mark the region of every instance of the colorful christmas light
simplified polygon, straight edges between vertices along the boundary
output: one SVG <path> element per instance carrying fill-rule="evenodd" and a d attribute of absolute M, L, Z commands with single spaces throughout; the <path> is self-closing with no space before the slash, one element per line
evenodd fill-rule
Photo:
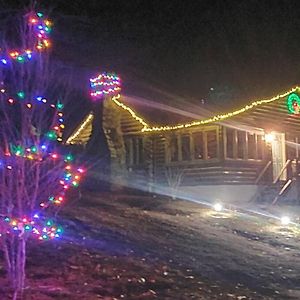
<path fill-rule="evenodd" d="M 95 99 L 99 99 L 104 97 L 105 96 L 112 95 L 117 93 L 120 92 L 121 88 L 121 84 L 120 79 L 119 77 L 113 74 L 109 73 L 104 73 L 100 74 L 96 77 L 90 79 L 90 83 L 91 91 L 90 95 Z"/>
<path fill-rule="evenodd" d="M 20 51 L 12 50 L 10 51 L 1 57 L 0 56 L 0 61 L 3 65 L 7 65 L 10 61 L 15 61 L 19 63 L 23 63 L 31 60 L 34 55 L 38 52 L 42 51 L 50 47 L 49 35 L 52 29 L 52 22 L 46 19 L 42 13 L 38 12 L 38 13 L 30 15 L 28 19 L 28 26 L 32 29 L 34 41 L 32 49 L 19 50 Z"/>
<path fill-rule="evenodd" d="M 30 235 L 30 234 L 34 236 L 40 240 L 48 240 L 57 238 L 61 237 L 63 231 L 61 227 L 57 226 L 50 218 L 46 220 L 42 218 L 36 213 L 30 218 L 24 217 L 19 219 L 11 218 L 7 216 L 3 218 L 3 226 L 5 229 L 7 234 L 16 234 L 20 236 L 25 235 Z"/>
<path fill-rule="evenodd" d="M 64 124 L 63 111 L 64 105 L 58 100 L 55 105 L 43 96 L 37 95 L 31 99 L 28 98 L 24 91 L 20 90 L 12 95 L 9 94 L 5 87 L 1 87 L 1 100 L 11 106 L 19 106 L 32 110 L 41 105 L 46 109 L 51 108 L 54 113 L 54 119 L 50 129 L 39 137 L 40 144 L 16 145 L 10 144 L 8 149 L 0 156 L 0 170 L 18 173 L 18 164 L 22 159 L 31 164 L 37 164 L 49 161 L 52 166 L 54 162 L 62 166 L 62 171 L 56 182 L 53 183 L 58 186 L 56 195 L 50 195 L 44 199 L 39 199 L 40 202 L 36 212 L 27 216 L 17 217 L 10 215 L 0 217 L 0 227 L 2 231 L 1 236 L 4 234 L 30 235 L 34 236 L 41 240 L 47 240 L 61 237 L 62 229 L 54 223 L 51 219 L 47 219 L 44 215 L 44 210 L 51 206 L 57 206 L 64 202 L 66 191 L 72 187 L 77 187 L 84 172 L 83 168 L 77 168 L 71 164 L 73 160 L 73 156 L 69 154 L 64 155 L 54 152 L 52 145 L 54 141 L 62 141 L 62 132 L 64 128 Z M 13 62 L 24 63 L 30 60 L 36 53 L 46 49 L 50 46 L 50 42 L 48 38 L 51 31 L 51 22 L 45 18 L 41 12 L 36 14 L 31 14 L 29 18 L 29 28 L 34 32 L 34 44 L 33 48 L 20 51 L 11 51 L 0 58 L 0 64 L 7 65 Z"/>
<path fill-rule="evenodd" d="M 64 122 L 63 113 L 62 111 L 64 107 L 64 105 L 59 101 L 55 104 L 50 103 L 44 96 L 36 96 L 31 99 L 32 100 L 27 100 L 26 97 L 25 93 L 23 91 L 19 91 L 16 95 L 18 99 L 16 99 L 7 93 L 9 92 L 4 88 L 1 89 L 3 95 L 7 97 L 7 100 L 8 104 L 12 105 L 21 104 L 25 105 L 28 109 L 32 109 L 37 105 L 42 104 L 46 105 L 50 108 L 55 110 L 56 114 L 55 118 L 55 122 L 53 126 L 49 132 L 45 135 L 51 140 L 55 140 L 55 139 L 60 142 L 62 142 L 62 137 L 63 131 L 65 127 Z"/>
<path fill-rule="evenodd" d="M 46 146 L 44 145 L 39 146 L 35 145 L 28 147 L 23 147 L 19 145 L 11 145 L 10 150 L 1 160 L 1 167 L 6 167 L 9 171 L 14 169 L 11 164 L 15 157 L 38 161 L 44 161 L 48 159 L 50 160 L 61 161 L 65 164 L 64 171 L 59 179 L 59 183 L 62 187 L 61 191 L 56 195 L 49 196 L 48 198 L 41 202 L 39 206 L 42 211 L 52 205 L 59 205 L 64 201 L 65 193 L 69 188 L 78 186 L 84 171 L 82 168 L 76 168 L 70 164 L 73 159 L 72 154 L 62 155 L 56 153 L 46 152 Z M 43 218 L 38 217 L 43 214 L 41 212 L 35 214 L 31 217 L 25 216 L 21 218 L 15 218 L 7 216 L 3 217 L 2 221 L 4 221 L 6 233 L 17 233 L 19 234 L 30 233 L 42 240 L 52 239 L 60 237 L 61 231 L 58 226 L 50 226 L 48 220 L 46 224 Z"/>

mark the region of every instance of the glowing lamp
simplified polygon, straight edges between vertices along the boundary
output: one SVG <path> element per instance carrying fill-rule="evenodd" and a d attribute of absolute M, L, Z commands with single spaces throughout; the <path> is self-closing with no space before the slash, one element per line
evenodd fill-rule
<path fill-rule="evenodd" d="M 271 132 L 272 133 L 269 133 L 265 134 L 265 139 L 266 143 L 272 143 L 275 139 L 275 134 Z"/>
<path fill-rule="evenodd" d="M 219 212 L 223 210 L 223 205 L 221 203 L 217 203 L 213 205 L 213 207 L 215 211 Z"/>
<path fill-rule="evenodd" d="M 291 220 L 290 217 L 286 216 L 282 216 L 280 220 L 282 225 L 286 225 L 290 224 Z"/>

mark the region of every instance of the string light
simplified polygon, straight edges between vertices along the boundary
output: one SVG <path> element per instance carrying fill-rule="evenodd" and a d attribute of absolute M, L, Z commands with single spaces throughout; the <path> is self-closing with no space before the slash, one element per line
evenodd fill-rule
<path fill-rule="evenodd" d="M 54 179 L 53 184 L 57 184 L 58 190 L 56 195 L 52 195 L 40 202 L 38 211 L 29 216 L 25 216 L 18 218 L 11 216 L 0 217 L 1 222 L 0 227 L 2 231 L 0 235 L 3 236 L 3 233 L 10 234 L 16 233 L 19 236 L 26 234 L 31 234 L 41 240 L 47 240 L 61 237 L 62 229 L 51 220 L 47 219 L 42 216 L 42 211 L 52 205 L 59 205 L 64 201 L 65 193 L 69 188 L 78 186 L 84 172 L 84 168 L 77 168 L 72 165 L 73 157 L 71 154 L 63 155 L 53 152 L 52 147 L 48 147 L 49 143 L 55 141 L 62 141 L 62 131 L 65 127 L 64 124 L 63 111 L 64 106 L 59 100 L 56 104 L 52 104 L 44 97 L 39 95 L 28 101 L 20 101 L 25 99 L 26 95 L 24 91 L 18 91 L 15 95 L 17 100 L 10 96 L 4 87 L 0 90 L 4 95 L 3 100 L 7 99 L 5 103 L 12 105 L 24 105 L 29 109 L 33 109 L 40 104 L 45 105 L 55 110 L 54 120 L 53 121 L 54 125 L 50 130 L 43 135 L 46 139 L 41 138 L 41 144 L 35 145 L 11 145 L 5 152 L 3 157 L 0 157 L 0 168 L 12 172 L 18 172 L 18 168 L 15 163 L 22 159 L 29 162 L 36 163 L 47 161 L 54 161 L 62 165 L 62 171 L 56 183 Z M 35 36 L 35 44 L 34 49 L 27 49 L 23 51 L 10 51 L 6 57 L 0 57 L 0 62 L 5 65 L 12 61 L 23 63 L 31 59 L 34 53 L 38 51 L 44 50 L 50 46 L 50 42 L 47 35 L 51 32 L 51 22 L 45 18 L 41 12 L 36 14 L 31 14 L 29 18 L 29 25 L 32 26 Z M 12 173 L 13 177 L 16 174 Z"/>
<path fill-rule="evenodd" d="M 62 160 L 65 164 L 64 170 L 61 177 L 59 178 L 59 182 L 63 189 L 58 195 L 49 197 L 46 201 L 40 203 L 40 207 L 44 209 L 48 208 L 51 204 L 56 205 L 60 205 L 64 200 L 65 194 L 65 190 L 67 190 L 71 187 L 77 187 L 84 172 L 83 168 L 76 168 L 70 164 L 74 157 L 70 154 L 64 155 L 60 155 L 57 153 L 45 152 L 47 147 L 44 145 L 38 146 L 34 145 L 30 147 L 23 147 L 19 145 L 11 145 L 10 150 L 7 154 L 7 164 L 4 157 L 0 164 L 4 166 L 9 170 L 13 170 L 13 167 L 9 163 L 13 158 L 14 156 L 31 160 L 41 161 L 49 158 L 55 160 Z M 25 231 L 32 233 L 40 239 L 49 239 L 56 238 L 60 236 L 56 231 L 57 227 L 50 227 L 48 222 L 46 227 L 42 223 L 32 220 L 34 218 L 38 218 L 39 214 L 35 213 L 33 218 L 28 217 L 18 218 L 11 218 L 6 215 L 3 219 L 7 226 L 6 230 L 21 233 Z"/>
<path fill-rule="evenodd" d="M 64 107 L 64 105 L 59 101 L 55 104 L 50 104 L 50 103 L 45 97 L 41 96 L 35 96 L 31 101 L 31 103 L 27 103 L 25 104 L 28 109 L 32 109 L 36 104 L 45 104 L 49 107 L 56 110 L 55 122 L 52 129 L 51 130 L 47 135 L 49 139 L 55 139 L 60 142 L 62 141 L 62 136 L 64 128 L 65 128 L 63 116 L 63 112 L 62 111 Z M 9 92 L 5 89 L 1 89 L 4 91 L 2 93 L 8 97 L 8 100 L 7 100 L 10 105 L 17 104 L 22 104 L 22 101 L 18 101 L 13 99 L 8 93 Z M 17 93 L 17 97 L 21 100 L 25 99 L 26 95 L 22 90 Z"/>
<path fill-rule="evenodd" d="M 132 117 L 144 126 L 143 128 L 149 128 L 149 125 L 145 122 L 143 118 L 138 116 L 132 109 L 123 103 L 117 100 L 121 97 L 119 93 L 117 96 L 112 97 L 112 101 L 116 103 L 119 106 L 125 110 L 126 110 L 130 113 Z"/>
<path fill-rule="evenodd" d="M 251 103 L 247 105 L 242 108 L 229 113 L 214 116 L 210 118 L 202 120 L 190 122 L 191 123 L 180 124 L 172 126 L 165 126 L 146 128 L 145 126 L 142 130 L 142 132 L 150 132 L 157 131 L 155 132 L 163 131 L 167 131 L 179 129 L 183 128 L 187 128 L 196 126 L 208 124 L 224 120 L 240 114 L 252 109 L 253 108 L 258 106 L 276 101 L 284 97 L 285 97 L 299 89 L 297 86 L 289 91 L 266 100 L 258 100 Z"/>
<path fill-rule="evenodd" d="M 73 144 L 74 142 L 74 141 L 86 127 L 86 126 L 92 122 L 94 116 L 91 112 L 84 120 L 77 130 L 76 130 L 74 134 L 69 137 L 66 142 L 66 144 Z"/>
<path fill-rule="evenodd" d="M 4 65 L 7 65 L 10 60 L 15 61 L 19 63 L 23 63 L 27 61 L 31 60 L 36 51 L 41 51 L 49 48 L 51 44 L 49 40 L 49 35 L 52 29 L 51 27 L 52 25 L 51 21 L 45 19 L 42 13 L 38 12 L 38 13 L 30 15 L 28 19 L 28 25 L 32 27 L 34 36 L 33 35 L 34 40 L 34 44 L 32 49 L 27 49 L 18 51 L 14 50 L 8 52 L 8 54 L 0 58 L 0 62 Z"/>
<path fill-rule="evenodd" d="M 31 218 L 24 217 L 22 218 L 16 219 L 8 217 L 9 216 L 4 217 L 4 228 L 5 226 L 8 234 L 10 229 L 17 234 L 21 235 L 28 234 L 26 235 L 32 234 L 36 237 L 41 240 L 47 240 L 56 238 L 60 237 L 63 231 L 61 227 L 58 226 L 50 219 L 42 221 L 37 213 Z"/>
<path fill-rule="evenodd" d="M 104 96 L 114 94 L 120 91 L 121 89 L 121 85 L 120 78 L 117 76 L 113 74 L 109 73 L 103 73 L 101 74 L 100 74 L 96 77 L 90 79 L 90 83 L 91 91 L 90 95 L 95 99 L 98 99 L 103 97 Z"/>
<path fill-rule="evenodd" d="M 257 100 L 237 110 L 224 114 L 216 115 L 207 119 L 200 120 L 196 120 L 188 123 L 173 125 L 157 126 L 153 127 L 149 126 L 147 122 L 143 118 L 139 116 L 128 106 L 121 102 L 117 100 L 121 96 L 112 97 L 112 101 L 122 108 L 130 113 L 132 117 L 140 123 L 143 127 L 140 132 L 154 132 L 169 131 L 186 128 L 213 123 L 225 120 L 245 112 L 250 110 L 258 106 L 280 100 L 280 99 L 285 97 L 292 93 L 296 92 L 299 88 L 298 86 L 288 91 L 268 99 L 261 100 Z"/>
<path fill-rule="evenodd" d="M 217 115 L 206 119 L 200 120 L 196 120 L 188 123 L 173 125 L 158 126 L 152 127 L 140 116 L 131 108 L 127 105 L 119 101 L 120 97 L 120 94 L 112 97 L 111 100 L 117 105 L 128 112 L 129 112 L 132 117 L 142 125 L 141 132 L 156 132 L 169 131 L 198 126 L 217 122 L 225 120 L 245 112 L 250 110 L 258 106 L 280 100 L 281 99 L 299 90 L 299 87 L 297 86 L 288 91 L 273 97 L 269 99 L 257 100 L 237 110 L 224 114 Z M 75 143 L 74 141 L 80 134 L 90 123 L 92 121 L 93 115 L 91 112 L 84 120 L 80 125 L 78 129 L 67 139 L 66 143 L 71 144 Z"/>

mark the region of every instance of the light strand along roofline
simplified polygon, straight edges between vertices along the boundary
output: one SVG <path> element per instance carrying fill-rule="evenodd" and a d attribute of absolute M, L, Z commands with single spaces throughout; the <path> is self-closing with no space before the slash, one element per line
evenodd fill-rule
<path fill-rule="evenodd" d="M 66 144 L 72 144 L 74 139 L 76 139 L 79 135 L 85 128 L 93 118 L 93 113 L 89 113 L 82 123 L 78 126 L 75 132 L 67 139 Z"/>
<path fill-rule="evenodd" d="M 152 127 L 148 125 L 148 123 L 133 110 L 130 107 L 119 101 L 120 95 L 112 97 L 112 101 L 116 103 L 120 107 L 129 112 L 133 118 L 139 122 L 143 127 L 140 132 L 156 132 L 169 131 L 186 128 L 203 125 L 225 120 L 250 110 L 258 106 L 276 101 L 280 99 L 289 95 L 289 94 L 299 90 L 298 85 L 290 90 L 278 95 L 273 97 L 269 99 L 258 100 L 254 101 L 247 105 L 241 108 L 225 114 L 216 115 L 207 119 L 200 120 L 196 120 L 188 123 L 173 125 L 156 126 Z"/>

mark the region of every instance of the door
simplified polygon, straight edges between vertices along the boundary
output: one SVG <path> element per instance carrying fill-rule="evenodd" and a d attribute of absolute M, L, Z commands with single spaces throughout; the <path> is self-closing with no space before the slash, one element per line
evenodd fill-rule
<path fill-rule="evenodd" d="M 273 180 L 277 179 L 280 173 L 286 162 L 286 155 L 285 138 L 285 134 L 283 133 L 274 132 L 271 134 L 274 134 L 274 138 L 272 142 L 272 154 L 273 174 Z M 280 176 L 279 180 L 286 181 L 287 179 L 287 170 L 285 169 Z"/>

